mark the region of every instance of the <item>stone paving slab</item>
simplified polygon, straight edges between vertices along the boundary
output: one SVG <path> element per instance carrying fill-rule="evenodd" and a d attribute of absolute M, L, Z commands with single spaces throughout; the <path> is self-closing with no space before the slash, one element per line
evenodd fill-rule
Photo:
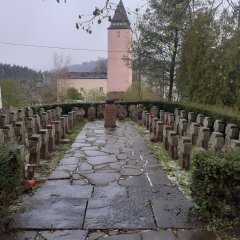
<path fill-rule="evenodd" d="M 84 153 L 85 153 L 87 157 L 91 157 L 102 156 L 106 156 L 109 154 L 104 152 L 98 151 L 94 150 L 96 151 L 91 151 L 87 150 L 89 151 L 84 151 Z"/>
<path fill-rule="evenodd" d="M 78 166 L 77 164 L 75 165 L 61 165 L 56 168 L 54 172 L 57 171 L 65 171 L 72 172 L 76 171 L 76 170 Z"/>
<path fill-rule="evenodd" d="M 62 184 L 60 185 L 56 183 L 58 181 L 53 181 L 57 184 L 45 185 L 39 189 L 35 195 L 35 197 L 44 198 L 50 198 L 54 197 L 65 198 L 73 198 L 86 199 L 91 198 L 91 197 L 93 190 L 93 186 L 75 185 L 76 184 L 70 185 L 70 182 L 67 183 L 69 184 Z"/>
<path fill-rule="evenodd" d="M 113 183 L 111 183 L 107 186 L 101 187 L 103 186 L 94 187 L 94 189 L 93 198 L 97 198 L 95 199 L 101 198 L 105 198 L 112 199 L 118 196 L 127 196 L 127 189 L 124 187 L 117 185 L 119 184 Z"/>
<path fill-rule="evenodd" d="M 87 200 L 75 198 L 53 198 L 49 199 L 41 198 L 36 198 L 32 197 L 25 202 L 23 207 L 26 211 L 22 213 L 17 213 L 14 218 L 11 228 L 16 229 L 23 229 L 27 230 L 34 229 L 39 229 L 43 230 L 52 229 L 81 229 L 83 224 L 85 210 L 86 208 Z"/>
<path fill-rule="evenodd" d="M 152 170 L 147 171 L 149 172 L 148 175 L 150 179 L 152 185 L 172 185 L 171 181 L 169 179 L 164 171 L 160 169 L 156 169 Z"/>
<path fill-rule="evenodd" d="M 181 191 L 175 186 L 168 186 L 156 185 L 152 187 L 150 186 L 128 186 L 127 188 L 128 194 L 130 198 L 139 198 L 144 199 L 147 201 L 152 201 L 154 200 L 158 202 L 159 201 L 168 203 L 169 202 L 176 202 L 180 201 L 181 202 L 188 201 Z"/>
<path fill-rule="evenodd" d="M 142 201 L 139 199 L 129 199 L 125 197 L 118 197 L 111 200 L 109 199 L 101 199 L 103 198 L 95 199 L 90 199 L 88 203 L 88 207 L 85 220 L 84 229 L 145 229 L 155 229 L 156 227 L 150 206 L 147 202 Z"/>
<path fill-rule="evenodd" d="M 104 185 L 108 185 L 109 183 L 118 181 L 119 177 L 120 179 L 120 174 L 118 173 L 109 173 L 108 171 L 106 172 L 96 173 L 88 174 L 84 174 L 84 177 L 86 177 L 92 185 L 99 186 Z"/>
<path fill-rule="evenodd" d="M 78 156 L 74 156 L 76 157 L 68 157 L 64 158 L 60 161 L 60 165 L 78 165 L 79 161 L 80 161 L 80 157 Z"/>
<path fill-rule="evenodd" d="M 182 201 L 180 200 L 173 199 L 171 200 L 165 201 L 160 198 L 161 199 L 154 199 L 152 202 L 152 206 L 157 225 L 160 228 L 168 229 L 172 228 L 176 229 L 180 228 L 181 229 L 186 229 L 191 228 L 189 229 L 196 227 L 192 224 L 194 224 L 188 217 L 189 212 L 193 206 L 192 202 L 188 200 L 187 199 Z"/>
<path fill-rule="evenodd" d="M 49 180 L 64 179 L 69 179 L 70 177 L 70 171 L 66 170 L 61 170 L 63 171 L 53 171 L 52 173 L 48 178 Z"/>
<path fill-rule="evenodd" d="M 141 176 L 137 176 L 131 177 L 133 176 L 128 177 L 125 179 L 121 179 L 119 180 L 119 184 L 122 186 L 150 186 L 149 182 L 148 181 L 147 176 L 143 175 Z"/>
<path fill-rule="evenodd" d="M 99 156 L 91 157 L 87 157 L 87 162 L 92 165 L 97 165 L 101 164 L 110 163 L 117 162 L 117 159 L 115 155 L 108 155 L 104 156 Z"/>

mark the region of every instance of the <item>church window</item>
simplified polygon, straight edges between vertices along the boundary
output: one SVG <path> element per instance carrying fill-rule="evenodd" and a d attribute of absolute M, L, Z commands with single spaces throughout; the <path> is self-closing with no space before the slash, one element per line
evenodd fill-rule
<path fill-rule="evenodd" d="M 103 87 L 100 87 L 99 90 L 101 92 L 103 92 Z"/>
<path fill-rule="evenodd" d="M 120 31 L 117 32 L 117 37 L 120 37 Z"/>

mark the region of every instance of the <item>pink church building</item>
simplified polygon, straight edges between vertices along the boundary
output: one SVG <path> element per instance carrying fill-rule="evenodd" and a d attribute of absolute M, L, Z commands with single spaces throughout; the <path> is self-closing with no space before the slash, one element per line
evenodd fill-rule
<path fill-rule="evenodd" d="M 129 48 L 131 47 L 132 39 L 132 32 L 129 20 L 124 7 L 122 0 L 120 0 L 114 15 L 112 19 L 110 27 L 108 29 L 108 60 L 107 73 L 97 72 L 90 73 L 88 72 L 69 72 L 66 76 L 62 76 L 58 80 L 57 86 L 58 90 L 58 96 L 64 96 L 69 88 L 75 88 L 85 97 L 88 92 L 93 89 L 97 90 L 101 93 L 108 94 L 110 98 L 118 99 L 121 97 L 121 93 L 125 92 L 132 84 L 132 71 L 131 64 L 129 64 L 129 61 L 124 61 L 125 58 L 131 59 L 131 55 L 129 52 Z"/>
<path fill-rule="evenodd" d="M 131 54 L 129 54 L 129 49 L 131 45 L 132 41 L 132 31 L 128 17 L 122 1 L 120 0 L 118 6 L 112 19 L 110 27 L 108 29 L 108 54 L 107 87 L 109 95 L 118 95 L 118 94 L 126 91 L 132 84 L 132 69 L 129 62 L 123 60 L 127 58 L 131 60 Z"/>

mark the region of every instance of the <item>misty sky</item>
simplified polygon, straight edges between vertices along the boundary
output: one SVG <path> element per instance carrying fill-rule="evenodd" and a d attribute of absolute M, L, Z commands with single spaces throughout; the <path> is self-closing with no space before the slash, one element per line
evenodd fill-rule
<path fill-rule="evenodd" d="M 89 14 L 93 11 L 95 6 L 103 6 L 105 0 L 67 0 L 66 5 L 63 0 L 60 5 L 54 0 L 0 0 L 0 42 L 25 44 L 30 45 L 52 46 L 82 49 L 91 49 L 107 50 L 107 29 L 109 21 L 99 25 L 95 23 L 93 29 L 93 33 L 90 35 L 81 30 L 77 30 L 75 25 L 78 20 L 79 13 Z M 78 64 L 86 61 L 95 60 L 99 57 L 107 57 L 107 52 L 81 51 L 61 50 L 7 45 L 0 43 L 0 63 L 5 63 L 26 66 L 38 70 L 48 70 L 53 68 L 53 57 L 54 53 L 61 54 L 65 56 L 70 56 L 71 60 L 71 64 Z M 123 0 L 126 9 L 133 11 L 138 7 L 142 7 L 143 0 Z M 129 20 L 133 20 L 137 17 L 132 13 Z M 115 4 L 120 0 L 112 0 Z"/>

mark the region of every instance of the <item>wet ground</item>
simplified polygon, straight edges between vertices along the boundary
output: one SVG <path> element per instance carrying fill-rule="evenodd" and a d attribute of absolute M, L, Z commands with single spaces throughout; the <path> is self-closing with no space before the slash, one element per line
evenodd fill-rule
<path fill-rule="evenodd" d="M 0 239 L 23 239 L 94 240 L 183 240 L 211 240 L 215 239 L 212 233 L 197 230 L 199 224 L 195 217 L 192 217 L 193 203 L 182 194 L 178 187 L 173 185 L 159 164 L 150 153 L 144 140 L 131 123 L 126 122 L 118 123 L 117 129 L 104 129 L 102 120 L 94 122 L 87 123 L 76 139 L 71 148 L 65 155 L 60 164 L 51 175 L 46 183 L 33 196 L 26 199 L 23 204 L 22 211 L 14 215 L 11 228 L 16 230 L 12 234 L 0 236 Z"/>

